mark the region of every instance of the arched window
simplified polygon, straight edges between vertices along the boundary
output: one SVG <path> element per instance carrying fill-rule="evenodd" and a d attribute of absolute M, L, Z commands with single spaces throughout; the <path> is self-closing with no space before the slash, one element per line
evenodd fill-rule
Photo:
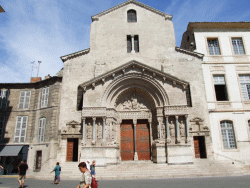
<path fill-rule="evenodd" d="M 132 10 L 128 10 L 127 13 L 127 21 L 130 22 L 137 22 L 137 20 L 136 11 L 131 9 Z"/>
<path fill-rule="evenodd" d="M 221 128 L 222 136 L 224 148 L 227 149 L 232 149 L 236 148 L 235 137 L 233 128 L 233 124 L 232 121 L 222 121 L 220 122 Z"/>
<path fill-rule="evenodd" d="M 40 118 L 39 123 L 38 138 L 38 142 L 44 142 L 45 129 L 46 123 L 46 118 Z"/>

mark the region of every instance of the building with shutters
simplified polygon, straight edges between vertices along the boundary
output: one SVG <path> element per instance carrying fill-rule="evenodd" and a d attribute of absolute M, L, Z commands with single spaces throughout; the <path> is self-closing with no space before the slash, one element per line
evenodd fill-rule
<path fill-rule="evenodd" d="M 250 134 L 250 80 L 250 42 L 249 44 L 250 35 L 249 31 L 250 27 L 250 22 L 190 22 L 185 33 L 183 35 L 181 46 L 181 48 L 193 52 L 198 52 L 204 54 L 202 66 L 204 76 L 207 102 L 207 106 L 209 111 L 210 127 L 213 142 L 214 156 L 216 159 L 225 160 L 238 161 L 242 163 L 249 164 Z"/>
<path fill-rule="evenodd" d="M 40 171 L 42 166 L 44 170 L 50 168 L 54 163 L 56 159 L 58 144 L 58 129 L 60 96 L 60 92 L 62 77 L 58 75 L 54 77 L 48 77 L 44 80 L 33 78 L 31 79 L 31 83 L 0 83 L 0 162 L 4 168 L 3 174 L 16 174 L 18 166 L 22 160 L 27 160 L 29 167 L 29 172 L 33 172 Z"/>

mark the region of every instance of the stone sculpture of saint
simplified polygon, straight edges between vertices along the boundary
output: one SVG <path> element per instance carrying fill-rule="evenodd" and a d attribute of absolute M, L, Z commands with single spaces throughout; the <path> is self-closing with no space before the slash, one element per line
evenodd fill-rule
<path fill-rule="evenodd" d="M 170 136 L 173 137 L 175 137 L 175 125 L 173 121 L 171 121 L 169 125 L 170 132 Z"/>
<path fill-rule="evenodd" d="M 161 123 L 161 130 L 162 138 L 165 138 L 165 127 L 163 123 Z"/>
<path fill-rule="evenodd" d="M 185 137 L 185 125 L 183 121 L 181 121 L 179 125 L 180 132 L 180 136 L 183 137 Z"/>
<path fill-rule="evenodd" d="M 92 126 L 90 122 L 87 124 L 87 139 L 92 139 Z"/>
<path fill-rule="evenodd" d="M 97 127 L 97 139 L 102 139 L 102 126 L 100 122 L 98 122 Z"/>

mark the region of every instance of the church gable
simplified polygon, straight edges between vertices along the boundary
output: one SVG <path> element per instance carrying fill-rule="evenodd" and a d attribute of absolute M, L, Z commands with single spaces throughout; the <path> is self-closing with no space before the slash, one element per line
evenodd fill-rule
<path fill-rule="evenodd" d="M 109 13 L 123 7 L 127 5 L 132 4 L 136 5 L 147 10 L 162 16 L 166 18 L 164 19 L 168 19 L 171 20 L 172 18 L 172 16 L 160 11 L 153 8 L 137 1 L 133 0 L 129 0 L 125 2 L 109 9 L 98 14 L 94 16 L 92 16 L 92 21 L 100 20 L 99 19 L 100 17 Z"/>

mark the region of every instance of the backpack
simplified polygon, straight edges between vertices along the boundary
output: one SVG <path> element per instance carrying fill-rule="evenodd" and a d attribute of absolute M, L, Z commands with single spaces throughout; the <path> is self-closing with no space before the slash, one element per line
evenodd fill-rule
<path fill-rule="evenodd" d="M 98 188 L 98 184 L 95 178 L 92 177 L 91 188 Z"/>
<path fill-rule="evenodd" d="M 59 167 L 59 171 L 61 171 L 61 167 Z"/>

